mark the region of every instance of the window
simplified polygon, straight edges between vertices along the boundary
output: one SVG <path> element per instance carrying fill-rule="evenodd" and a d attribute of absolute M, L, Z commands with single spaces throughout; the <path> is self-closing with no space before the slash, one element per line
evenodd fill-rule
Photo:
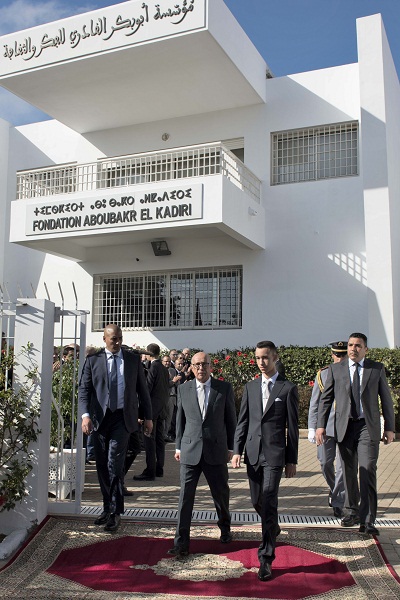
<path fill-rule="evenodd" d="M 146 328 L 163 329 L 187 329 L 204 328 L 211 329 L 240 328 L 241 324 L 242 267 L 216 268 L 212 268 L 173 272 L 106 275 L 96 276 L 94 280 L 94 312 L 93 327 L 95 331 L 101 330 L 109 323 L 117 323 L 124 329 Z"/>
<path fill-rule="evenodd" d="M 352 122 L 283 132 L 272 133 L 272 166 L 271 181 L 272 185 L 324 179 L 329 178 L 349 176 L 358 174 L 358 122 Z"/>

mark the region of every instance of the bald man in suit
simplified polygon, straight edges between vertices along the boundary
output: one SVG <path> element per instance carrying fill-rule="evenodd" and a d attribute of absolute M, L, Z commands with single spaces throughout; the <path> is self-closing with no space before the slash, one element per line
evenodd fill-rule
<path fill-rule="evenodd" d="M 180 480 L 181 486 L 178 511 L 178 520 L 173 548 L 168 553 L 179 558 L 189 553 L 191 520 L 196 488 L 201 474 L 203 472 L 209 485 L 217 512 L 221 543 L 231 543 L 228 474 L 227 462 L 232 458 L 233 439 L 236 425 L 236 415 L 233 390 L 231 384 L 211 377 L 210 356 L 200 351 L 192 357 L 192 367 L 195 374 L 195 379 L 180 385 L 178 389 L 176 427 L 176 447 L 175 458 L 180 464 Z"/>
<path fill-rule="evenodd" d="M 87 357 L 84 364 L 79 384 L 79 412 L 82 418 L 82 431 L 87 435 L 93 434 L 93 442 L 98 478 L 103 498 L 103 512 L 95 521 L 96 525 L 105 525 L 105 531 L 112 532 L 116 531 L 120 524 L 120 516 L 124 511 L 124 500 L 123 493 L 125 457 L 130 433 L 138 429 L 139 402 L 144 421 L 144 433 L 149 436 L 153 428 L 151 402 L 144 373 L 139 354 L 128 352 L 121 348 L 122 340 L 122 331 L 116 324 L 108 324 L 104 331 L 105 349 Z"/>

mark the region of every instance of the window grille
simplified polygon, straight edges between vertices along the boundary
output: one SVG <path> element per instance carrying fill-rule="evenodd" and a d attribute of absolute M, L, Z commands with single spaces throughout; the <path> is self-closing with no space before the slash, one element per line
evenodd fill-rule
<path fill-rule="evenodd" d="M 100 331 L 109 323 L 118 323 L 124 330 L 135 329 L 191 329 L 202 328 L 211 329 L 240 328 L 242 321 L 242 267 L 233 267 L 219 268 L 214 268 L 156 273 L 146 273 L 107 275 L 97 275 L 94 280 L 94 307 L 93 330 Z"/>
<path fill-rule="evenodd" d="M 311 128 L 272 133 L 272 166 L 271 181 L 273 185 L 357 175 L 358 171 L 358 122 L 351 122 Z"/>

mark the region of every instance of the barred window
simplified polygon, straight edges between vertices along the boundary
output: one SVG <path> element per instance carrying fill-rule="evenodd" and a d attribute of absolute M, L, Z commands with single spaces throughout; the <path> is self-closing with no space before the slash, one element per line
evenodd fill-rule
<path fill-rule="evenodd" d="M 240 328 L 242 323 L 242 267 L 215 267 L 202 269 L 153 273 L 144 273 L 109 275 L 99 275 L 94 277 L 94 294 L 93 331 L 101 331 L 109 323 L 117 323 L 124 329 L 191 329 L 202 328 L 211 329 Z"/>
<path fill-rule="evenodd" d="M 272 133 L 272 164 L 271 183 L 274 185 L 357 175 L 358 171 L 358 122 L 351 122 L 311 128 Z"/>

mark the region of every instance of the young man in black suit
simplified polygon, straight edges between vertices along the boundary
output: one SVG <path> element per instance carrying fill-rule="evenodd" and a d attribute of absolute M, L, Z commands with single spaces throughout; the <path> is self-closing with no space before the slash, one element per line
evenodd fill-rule
<path fill-rule="evenodd" d="M 244 389 L 235 436 L 232 464 L 233 468 L 240 467 L 242 454 L 244 449 L 252 503 L 261 518 L 262 528 L 262 541 L 258 551 L 260 566 L 257 577 L 263 582 L 272 578 L 271 565 L 275 557 L 276 538 L 280 530 L 278 522 L 278 492 L 283 468 L 287 477 L 294 477 L 296 473 L 299 434 L 298 425 L 298 394 L 296 386 L 279 375 L 276 369 L 277 351 L 275 344 L 269 340 L 257 343 L 255 354 L 256 360 L 262 376 L 247 383 Z"/>
<path fill-rule="evenodd" d="M 124 501 L 123 492 L 125 456 L 130 433 L 138 428 L 139 401 L 144 419 L 144 435 L 150 435 L 153 428 L 151 403 L 143 368 L 139 355 L 121 349 L 122 339 L 122 331 L 116 324 L 108 324 L 104 331 L 105 349 L 86 358 L 79 384 L 79 413 L 82 418 L 82 430 L 85 435 L 93 434 L 93 441 L 97 472 L 103 499 L 103 512 L 94 522 L 98 525 L 105 524 L 105 530 L 111 532 L 116 531 L 120 524 L 120 516 L 124 511 Z"/>

